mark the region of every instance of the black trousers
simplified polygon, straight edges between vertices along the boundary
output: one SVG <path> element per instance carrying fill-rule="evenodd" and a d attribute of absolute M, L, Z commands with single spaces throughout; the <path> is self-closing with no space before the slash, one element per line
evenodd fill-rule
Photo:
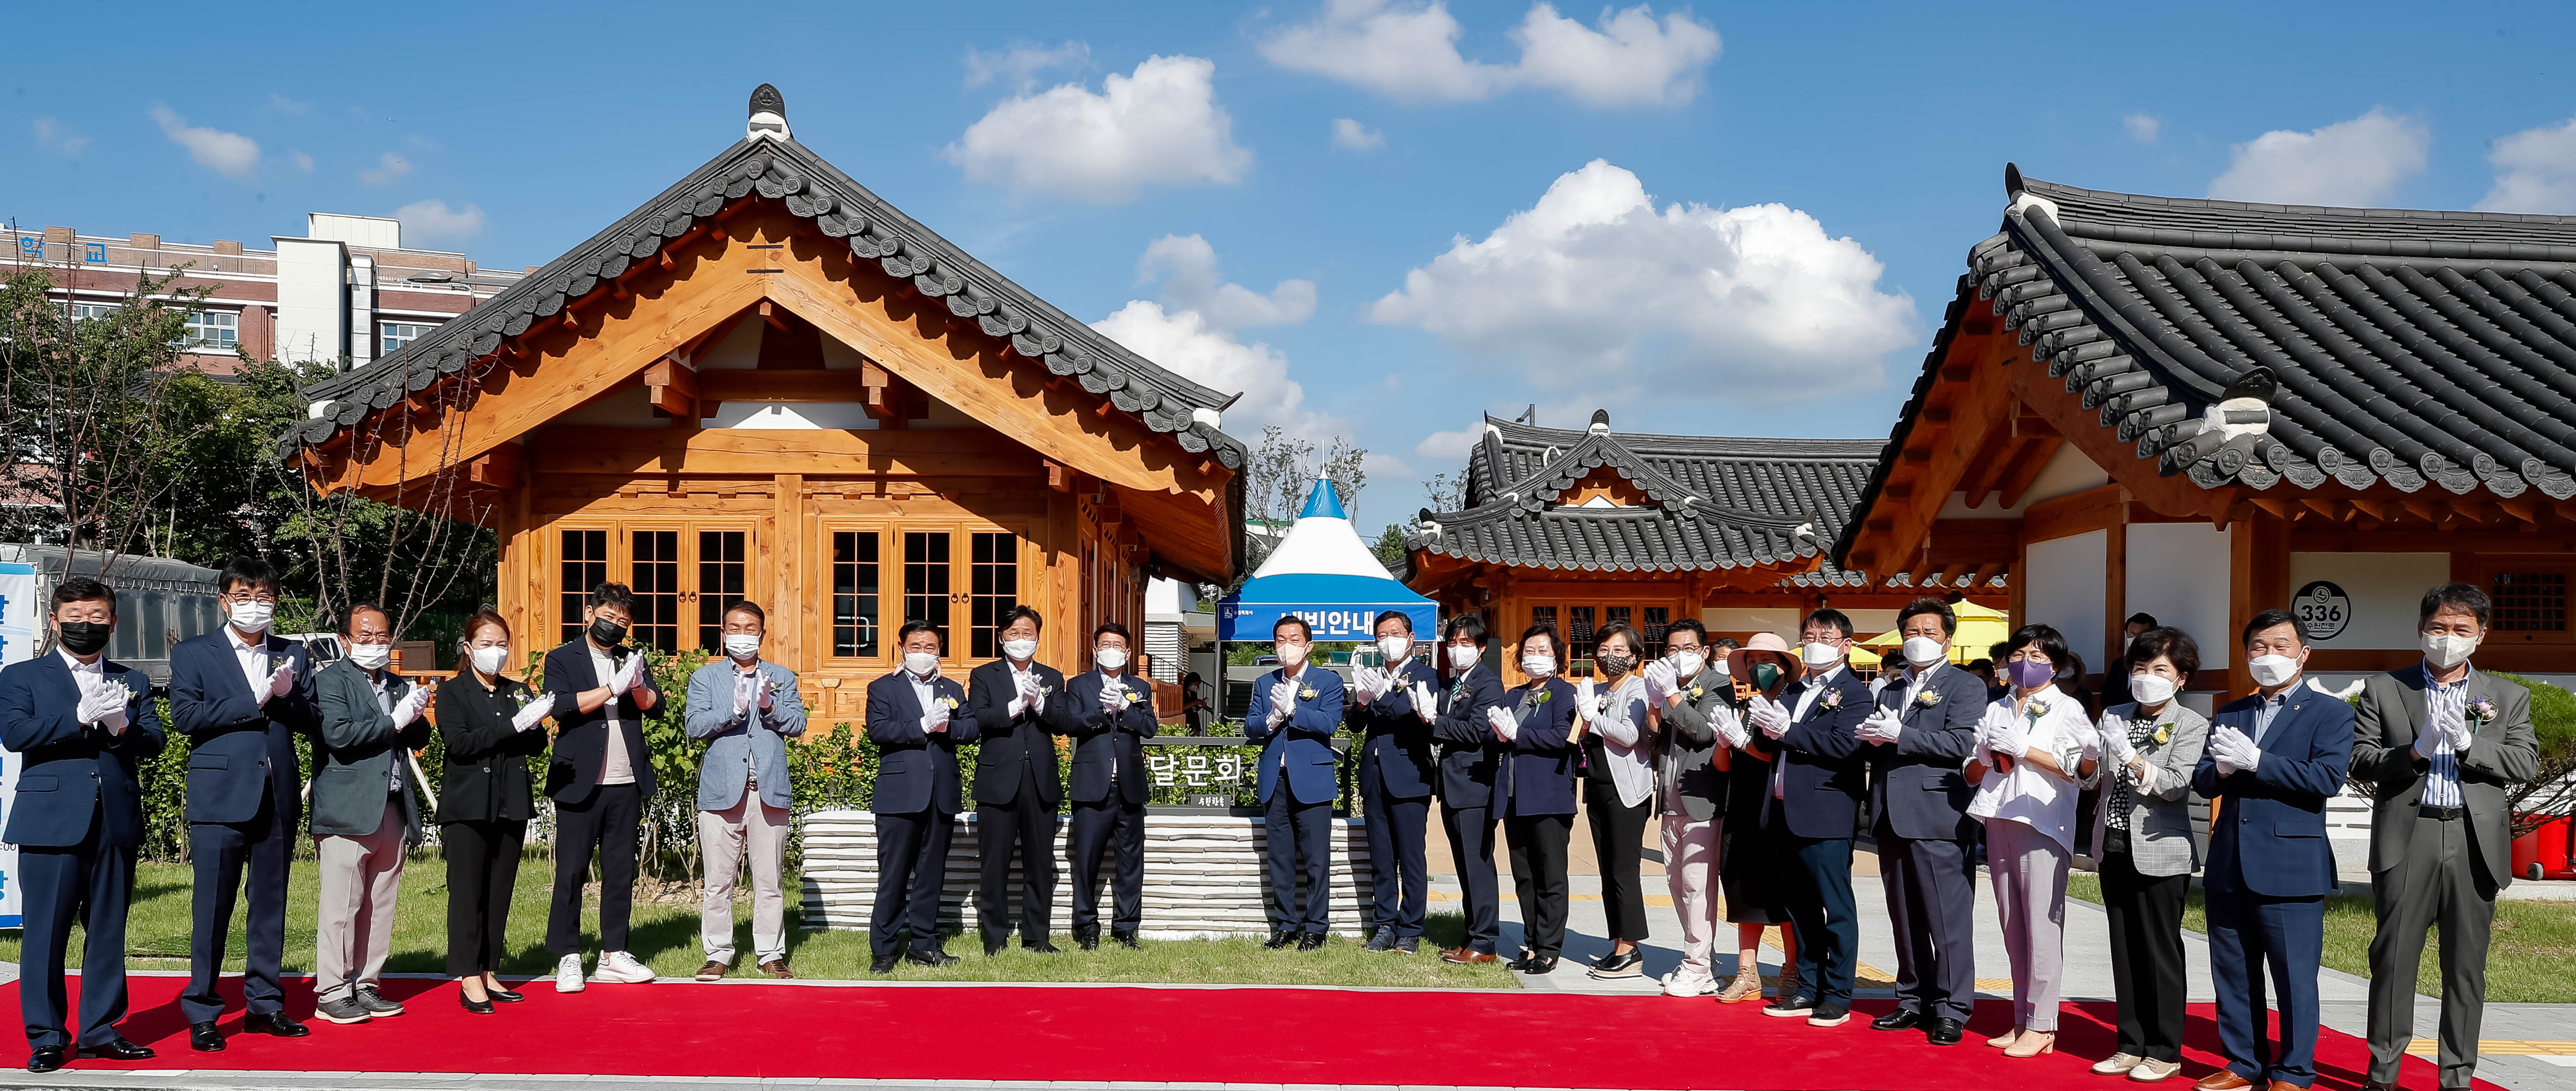
<path fill-rule="evenodd" d="M 1929 1018 L 1969 1019 L 1975 997 L 1974 948 L 1975 868 L 1971 843 L 1961 841 L 1902 838 L 1882 823 L 1877 836 L 1882 882 L 1898 953 L 1897 1006 Z"/>
<path fill-rule="evenodd" d="M 1503 820 L 1516 894 L 1524 920 L 1524 944 L 1534 956 L 1553 957 L 1561 952 L 1568 911 L 1567 851 L 1572 823 L 1571 814 L 1549 815 L 1512 815 Z"/>
<path fill-rule="evenodd" d="M 913 950 L 932 951 L 940 949 L 937 920 L 954 824 L 953 817 L 931 809 L 908 813 L 876 815 L 878 878 L 871 918 L 870 948 L 874 957 L 885 958 L 897 955 L 900 933 L 908 932 Z"/>
<path fill-rule="evenodd" d="M 1328 930 L 1329 862 L 1332 801 L 1309 804 L 1297 802 L 1284 774 L 1277 781 L 1265 811 L 1265 847 L 1272 898 L 1269 917 L 1275 931 L 1323 934 Z M 1298 880 L 1302 871 L 1306 893 L 1302 915 L 1299 911 Z"/>
<path fill-rule="evenodd" d="M 1853 844 L 1850 838 L 1814 839 L 1786 835 L 1792 859 L 1792 879 L 1787 905 L 1795 932 L 1802 991 L 1820 1003 L 1849 1007 L 1856 970 L 1858 935 L 1855 898 L 1850 874 Z"/>
<path fill-rule="evenodd" d="M 1040 796 L 1034 771 L 1024 760 L 1019 768 L 1020 784 L 1008 805 L 978 804 L 976 813 L 980 876 L 976 899 L 980 927 L 988 941 L 998 942 L 1010 933 L 1009 876 L 1014 844 L 1018 847 L 1022 875 L 1020 926 L 1024 946 L 1044 942 L 1049 933 L 1052 900 L 1057 880 L 1055 857 L 1057 811 Z"/>
<path fill-rule="evenodd" d="M 1475 953 L 1494 954 L 1499 934 L 1499 880 L 1494 858 L 1495 823 L 1489 808 L 1483 806 L 1463 808 L 1451 807 L 1444 801 L 1442 808 L 1444 828 L 1452 851 L 1453 863 L 1461 884 L 1467 929 L 1464 948 Z"/>
<path fill-rule="evenodd" d="M 1601 780 L 1585 781 L 1585 808 L 1599 869 L 1609 939 L 1637 943 L 1648 939 L 1649 931 L 1640 872 L 1644 832 L 1656 804 L 1652 794 L 1632 808 L 1621 803 L 1615 785 Z"/>
<path fill-rule="evenodd" d="M 1428 878 L 1426 854 L 1427 796 L 1405 799 L 1388 796 L 1378 778 L 1363 779 L 1364 832 L 1370 856 L 1372 908 L 1370 931 L 1391 927 L 1398 939 L 1419 937 L 1427 909 Z"/>
<path fill-rule="evenodd" d="M 1094 803 L 1077 803 L 1072 813 L 1071 846 L 1073 879 L 1072 924 L 1077 931 L 1097 928 L 1100 866 L 1104 850 L 1113 855 L 1112 899 L 1113 903 L 1112 932 L 1133 934 L 1141 924 L 1142 875 L 1145 805 L 1127 803 L 1115 797 L 1114 787 L 1112 799 Z"/>
<path fill-rule="evenodd" d="M 448 947 L 446 965 L 448 975 L 459 979 L 496 971 L 506 953 L 506 928 L 526 833 L 526 821 L 454 821 L 441 825 L 441 843 L 447 866 L 448 904 Z"/>
<path fill-rule="evenodd" d="M 599 918 L 601 952 L 626 950 L 639 846 L 641 793 L 635 784 L 599 785 L 587 800 L 578 804 L 558 803 L 553 888 L 547 931 L 547 950 L 556 957 L 580 954 L 582 894 L 595 851 L 601 878 Z"/>
<path fill-rule="evenodd" d="M 120 1037 L 114 1024 L 126 1015 L 128 1004 L 125 962 L 127 920 L 133 887 L 136 848 L 99 846 L 96 818 L 82 844 L 69 847 L 20 846 L 17 871 L 22 893 L 23 928 L 19 991 L 28 1041 L 33 1048 L 70 1046 L 74 1042 L 66 1027 L 67 990 L 63 974 L 71 925 L 81 924 L 86 937 L 77 1045 L 96 1046 Z"/>
<path fill-rule="evenodd" d="M 284 1010 L 280 977 L 283 948 L 285 907 L 293 833 L 273 798 L 266 794 L 252 820 L 242 823 L 192 823 L 190 829 L 194 885 L 192 903 L 191 979 L 179 1002 L 188 1023 L 217 1021 L 225 1007 L 215 985 L 227 946 L 235 898 L 239 895 L 248 903 L 245 924 L 246 962 L 242 988 L 248 1014 L 273 1014 Z"/>
<path fill-rule="evenodd" d="M 2117 1010 L 2118 1051 L 2167 1062 L 2178 1061 L 2186 1017 L 2187 977 L 2181 928 L 2189 875 L 2145 876 L 2135 870 L 2124 832 L 2106 830 L 2106 847 L 2099 874 L 2108 925 Z"/>

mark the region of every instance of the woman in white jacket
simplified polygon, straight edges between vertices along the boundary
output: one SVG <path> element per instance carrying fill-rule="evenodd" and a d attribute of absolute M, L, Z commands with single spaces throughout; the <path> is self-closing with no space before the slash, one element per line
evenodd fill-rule
<path fill-rule="evenodd" d="M 1643 955 L 1637 946 L 1649 936 L 1640 873 L 1643 834 L 1652 815 L 1655 783 L 1653 729 L 1640 663 L 1643 638 L 1626 623 L 1614 622 L 1599 629 L 1593 659 L 1602 679 L 1585 679 L 1578 687 L 1577 713 L 1587 769 L 1584 778 L 1585 809 L 1596 850 L 1612 952 L 1594 964 L 1589 974 L 1596 978 L 1633 977 L 1642 973 Z"/>
<path fill-rule="evenodd" d="M 2002 698 L 1989 705 L 1964 768 L 1965 779 L 1977 788 L 1966 812 L 1985 822 L 1988 863 L 2014 986 L 2014 1030 L 1987 1041 L 2017 1059 L 2053 1052 L 2062 984 L 2064 899 L 2073 845 L 2079 780 L 2092 773 L 2099 737 L 2079 697 L 2057 684 L 2076 664 L 2060 632 L 2047 625 L 2027 625 L 2013 633 L 2002 649 L 2013 688 Z"/>

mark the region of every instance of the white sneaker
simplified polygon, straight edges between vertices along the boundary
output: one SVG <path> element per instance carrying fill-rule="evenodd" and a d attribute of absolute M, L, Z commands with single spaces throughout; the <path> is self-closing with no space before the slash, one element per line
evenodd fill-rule
<path fill-rule="evenodd" d="M 581 956 L 577 953 L 564 956 L 559 960 L 555 983 L 556 991 L 560 993 L 575 993 L 584 991 L 586 984 L 583 974 Z"/>
<path fill-rule="evenodd" d="M 601 954 L 594 976 L 604 981 L 632 984 L 650 983 L 655 980 L 655 972 L 641 964 L 626 951 L 611 951 Z"/>
<path fill-rule="evenodd" d="M 1672 997 L 1691 998 L 1713 994 L 1718 990 L 1717 983 L 1707 975 L 1690 973 L 1678 968 L 1663 979 L 1663 994 Z"/>

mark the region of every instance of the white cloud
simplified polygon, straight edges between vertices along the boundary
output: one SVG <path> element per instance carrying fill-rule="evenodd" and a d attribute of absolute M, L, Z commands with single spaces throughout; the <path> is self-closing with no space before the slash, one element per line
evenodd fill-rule
<path fill-rule="evenodd" d="M 965 57 L 965 87 L 979 87 L 996 80 L 1004 81 L 1018 93 L 1025 93 L 1031 89 L 1039 72 L 1060 68 L 1080 70 L 1090 65 L 1090 50 L 1087 43 L 1069 40 L 1056 47 L 1016 46 L 1004 51 L 988 53 L 969 47 Z"/>
<path fill-rule="evenodd" d="M 1452 463 L 1465 459 L 1481 438 L 1481 429 L 1465 429 L 1465 430 L 1433 432 L 1417 443 L 1414 449 L 1416 455 L 1435 462 Z"/>
<path fill-rule="evenodd" d="M 300 172 L 308 175 L 314 172 L 315 162 L 311 155 L 302 151 L 292 151 L 289 158 Z"/>
<path fill-rule="evenodd" d="M 2161 123 L 2155 116 L 2142 113 L 2133 113 L 2123 117 L 2123 125 L 2129 135 L 2140 142 L 2153 143 L 2159 139 Z"/>
<path fill-rule="evenodd" d="M 1338 118 L 1333 120 L 1331 127 L 1333 145 L 1338 148 L 1357 151 L 1384 147 L 1385 139 L 1382 131 L 1368 128 L 1356 120 L 1347 118 Z"/>
<path fill-rule="evenodd" d="M 1658 397 L 1751 396 L 1775 401 L 1867 389 L 1883 380 L 1883 356 L 1916 343 L 1911 298 L 1879 288 L 1884 266 L 1854 239 L 1830 237 L 1813 216 L 1777 203 L 1723 209 L 1675 203 L 1659 211 L 1635 174 L 1598 159 L 1557 179 L 1531 209 L 1514 213 L 1480 242 L 1459 237 L 1449 251 L 1406 273 L 1404 287 L 1372 305 L 1371 321 L 1423 328 L 1474 354 L 1520 364 L 1533 385 L 1611 404 L 1651 393 Z"/>
<path fill-rule="evenodd" d="M 1293 436 L 1315 440 L 1348 433 L 1346 421 L 1305 408 L 1303 386 L 1289 377 L 1289 362 L 1285 355 L 1260 342 L 1244 344 L 1196 312 L 1185 310 L 1169 312 L 1159 303 L 1137 299 L 1093 326 L 1100 332 L 1159 365 L 1219 391 L 1243 393 L 1243 397 L 1225 413 L 1224 427 L 1234 435 L 1254 435 L 1264 426 L 1278 425 Z"/>
<path fill-rule="evenodd" d="M 1323 11 L 1311 22 L 1279 28 L 1259 43 L 1262 54 L 1280 67 L 1319 75 L 1407 102 L 1480 101 L 1518 87 L 1548 88 L 1595 107 L 1680 104 L 1696 96 L 1704 69 L 1720 54 L 1721 40 L 1713 27 L 1677 12 L 1658 20 L 1647 5 L 1616 11 L 1605 7 L 1594 27 L 1563 17 L 1551 3 L 1535 3 L 1509 35 L 1522 51 L 1518 62 L 1509 65 L 1466 59 L 1456 46 L 1463 29 L 1441 0 L 1327 0 Z"/>
<path fill-rule="evenodd" d="M 50 117 L 43 117 L 32 120 L 32 131 L 39 146 L 56 152 L 68 158 L 76 158 L 91 142 L 91 138 L 77 134 Z"/>
<path fill-rule="evenodd" d="M 148 111 L 169 139 L 187 149 L 196 163 L 238 180 L 249 181 L 255 176 L 260 153 L 257 143 L 244 135 L 208 128 L 187 126 L 185 119 L 164 105 L 156 104 Z"/>
<path fill-rule="evenodd" d="M 2529 129 L 2500 138 L 2495 142 L 2488 159 L 2499 170 L 2492 189 L 2476 206 L 2478 210 L 2553 214 L 2576 214 L 2576 118 L 2565 122 Z"/>
<path fill-rule="evenodd" d="M 378 166 L 372 169 L 362 171 L 357 175 L 363 183 L 372 186 L 387 185 L 413 173 L 413 166 L 401 155 L 388 151 L 381 155 Z"/>
<path fill-rule="evenodd" d="M 402 225 L 405 243 L 412 244 L 429 241 L 470 239 L 482 233 L 486 223 L 485 213 L 478 206 L 470 203 L 460 210 L 451 208 L 441 199 L 423 199 L 400 207 L 392 214 Z"/>
<path fill-rule="evenodd" d="M 2400 181 L 2425 169 L 2430 135 L 2423 123 L 2374 108 L 2363 115 L 2309 132 L 2276 129 L 2231 149 L 2231 167 L 2211 183 L 2209 196 L 2219 199 L 2351 207 L 2379 206 L 2390 199 Z"/>
<path fill-rule="evenodd" d="M 1213 328 L 1227 330 L 1250 326 L 1298 324 L 1313 316 L 1316 304 L 1315 284 L 1307 279 L 1282 280 L 1267 296 L 1238 284 L 1220 281 L 1214 249 L 1199 234 L 1187 236 L 1167 235 L 1149 244 L 1138 262 L 1138 283 L 1161 282 L 1161 299 L 1177 311 L 1198 313 Z"/>
<path fill-rule="evenodd" d="M 1212 61 L 1189 56 L 1154 56 L 1139 64 L 1132 75 L 1108 74 L 1098 94 L 1079 84 L 1064 84 L 1036 94 L 1018 94 L 996 106 L 943 152 L 973 180 L 1005 184 L 1014 190 L 1047 192 L 1094 203 L 1132 202 L 1145 184 L 1233 183 L 1240 181 L 1253 156 L 1232 141 L 1230 115 L 1215 102 Z"/>

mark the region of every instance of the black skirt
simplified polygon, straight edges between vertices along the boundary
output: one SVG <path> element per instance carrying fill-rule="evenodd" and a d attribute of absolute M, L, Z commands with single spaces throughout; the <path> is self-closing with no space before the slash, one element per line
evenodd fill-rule
<path fill-rule="evenodd" d="M 1769 800 L 1769 780 L 1772 764 L 1738 752 L 1727 775 L 1729 805 L 1719 847 L 1720 886 L 1724 899 L 1724 921 L 1737 924 L 1786 924 L 1789 920 L 1784 898 L 1792 864 L 1780 842 L 1780 831 L 1761 829 L 1759 821 L 1760 808 Z"/>

